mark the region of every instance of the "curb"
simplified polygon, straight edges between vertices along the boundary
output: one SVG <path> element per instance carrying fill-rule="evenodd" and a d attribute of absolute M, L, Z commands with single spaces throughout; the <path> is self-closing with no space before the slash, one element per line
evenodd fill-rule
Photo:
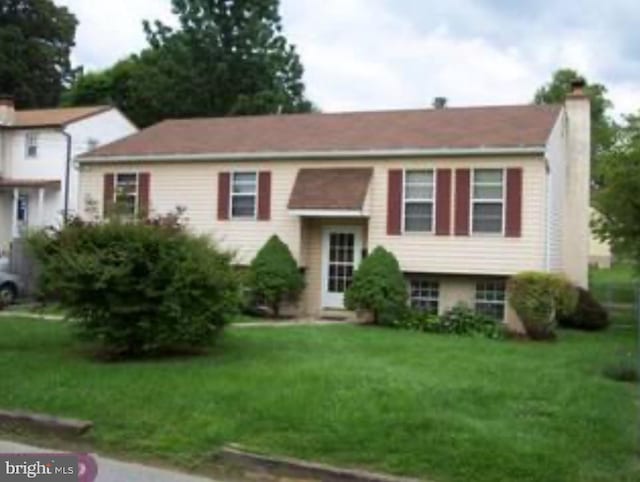
<path fill-rule="evenodd" d="M 289 477 L 296 477 L 305 479 L 320 480 L 324 482 L 419 482 L 419 479 L 411 479 L 373 473 L 365 471 L 339 468 L 317 463 L 286 457 L 276 457 L 249 452 L 241 446 L 236 444 L 230 444 L 222 448 L 218 455 L 223 462 L 253 471 L 272 472 Z"/>
<path fill-rule="evenodd" d="M 55 417 L 50 415 L 16 411 L 10 411 L 0 410 L 0 428 L 14 429 L 27 429 L 36 430 L 62 436 L 66 436 L 77 437 L 83 435 L 93 427 L 93 422 L 81 420 Z"/>

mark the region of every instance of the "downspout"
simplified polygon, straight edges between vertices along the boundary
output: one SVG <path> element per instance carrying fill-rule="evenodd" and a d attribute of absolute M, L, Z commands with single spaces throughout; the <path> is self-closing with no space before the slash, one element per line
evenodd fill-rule
<path fill-rule="evenodd" d="M 72 150 L 72 136 L 67 132 L 64 129 L 60 131 L 65 137 L 67 142 L 66 155 L 65 175 L 64 190 L 64 197 L 63 220 L 64 224 L 66 225 L 68 221 L 69 209 L 69 189 L 70 173 L 70 169 Z"/>

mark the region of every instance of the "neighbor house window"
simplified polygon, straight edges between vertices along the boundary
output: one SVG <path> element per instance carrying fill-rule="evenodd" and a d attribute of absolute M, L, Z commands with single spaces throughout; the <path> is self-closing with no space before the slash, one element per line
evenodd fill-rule
<path fill-rule="evenodd" d="M 33 132 L 28 132 L 25 137 L 26 141 L 26 157 L 33 158 L 37 157 L 38 153 L 38 134 Z"/>
<path fill-rule="evenodd" d="M 476 284 L 475 309 L 477 313 L 480 313 L 500 321 L 504 321 L 505 311 L 505 281 L 495 280 L 493 281 L 481 281 Z"/>
<path fill-rule="evenodd" d="M 91 137 L 87 139 L 87 149 L 88 151 L 92 151 L 96 149 L 99 145 L 99 140 L 95 138 L 91 138 Z"/>
<path fill-rule="evenodd" d="M 497 233 L 499 234 L 503 232 L 503 225 L 504 197 L 503 170 L 499 169 L 477 169 L 473 171 L 472 208 L 472 228 L 474 233 Z"/>
<path fill-rule="evenodd" d="M 254 171 L 249 173 L 233 173 L 231 196 L 231 218 L 255 218 L 256 214 L 257 184 L 257 175 Z"/>
<path fill-rule="evenodd" d="M 433 222 L 434 176 L 433 170 L 410 170 L 405 171 L 404 182 L 404 230 L 408 232 L 432 232 Z"/>
<path fill-rule="evenodd" d="M 416 309 L 422 311 L 432 314 L 438 314 L 439 302 L 439 283 L 425 279 L 413 278 L 410 281 L 410 296 L 411 306 Z"/>
<path fill-rule="evenodd" d="M 133 217 L 137 214 L 138 200 L 138 177 L 137 173 L 120 173 L 115 176 L 115 188 L 114 192 L 116 207 L 118 214 L 128 217 Z"/>

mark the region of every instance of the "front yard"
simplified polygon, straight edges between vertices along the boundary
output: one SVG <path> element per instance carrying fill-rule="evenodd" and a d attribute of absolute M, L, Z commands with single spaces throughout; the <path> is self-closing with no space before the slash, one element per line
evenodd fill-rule
<path fill-rule="evenodd" d="M 351 326 L 229 329 L 208 357 L 151 362 L 104 364 L 88 361 L 76 352 L 66 324 L 17 319 L 0 319 L 0 409 L 23 409 L 92 420 L 97 424 L 89 439 L 95 449 L 146 459 L 162 458 L 178 465 L 197 466 L 222 444 L 235 442 L 266 452 L 443 481 L 639 481 L 640 471 L 635 457 L 637 420 L 635 386 L 604 379 L 600 370 L 621 350 L 634 350 L 633 333 L 615 329 L 597 334 L 562 332 L 558 343 L 540 344 L 442 336 Z"/>

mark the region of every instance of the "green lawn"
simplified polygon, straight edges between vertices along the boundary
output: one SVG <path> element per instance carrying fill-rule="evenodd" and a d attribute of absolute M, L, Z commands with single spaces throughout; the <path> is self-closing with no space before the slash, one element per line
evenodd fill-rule
<path fill-rule="evenodd" d="M 236 442 L 267 452 L 442 481 L 640 481 L 640 473 L 635 457 L 636 402 L 635 387 L 603 378 L 600 369 L 620 350 L 633 350 L 633 333 L 617 331 L 603 334 L 563 333 L 556 344 L 539 344 L 441 336 L 352 326 L 229 329 L 209 356 L 192 359 L 103 365 L 80 358 L 64 324 L 4 318 L 0 322 L 0 408 L 23 409 L 88 419 L 97 423 L 89 441 L 99 450 L 141 458 L 162 458 L 178 465 L 198 465 L 223 443 Z"/>

